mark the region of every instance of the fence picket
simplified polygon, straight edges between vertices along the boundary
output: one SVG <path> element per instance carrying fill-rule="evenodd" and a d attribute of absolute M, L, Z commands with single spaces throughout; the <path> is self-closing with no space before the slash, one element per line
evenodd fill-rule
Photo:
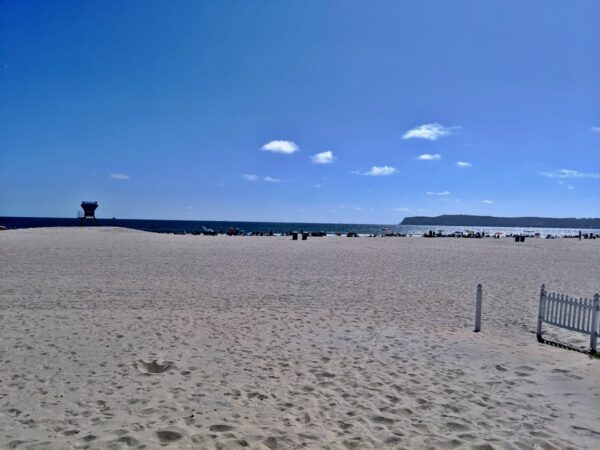
<path fill-rule="evenodd" d="M 592 317 L 592 327 L 590 333 L 590 349 L 591 353 L 595 354 L 597 346 L 597 340 L 599 332 L 598 324 L 600 312 L 600 294 L 597 293 L 593 296 L 591 313 Z"/>
<path fill-rule="evenodd" d="M 573 299 L 569 297 L 569 300 L 567 314 L 567 320 L 566 324 L 571 327 L 573 326 Z"/>
<path fill-rule="evenodd" d="M 576 315 L 577 316 L 576 321 L 576 328 L 581 328 L 581 316 L 583 308 L 583 298 L 580 297 L 578 300 L 578 305 Z"/>
<path fill-rule="evenodd" d="M 565 306 L 564 294 L 560 294 L 559 298 L 560 300 L 559 307 L 559 311 L 557 319 L 557 323 L 561 325 L 563 324 L 563 321 Z"/>
<path fill-rule="evenodd" d="M 584 311 L 584 316 L 585 318 L 583 327 L 585 331 L 588 331 L 590 328 L 590 323 L 589 323 L 591 319 L 590 309 L 589 308 L 590 304 L 586 298 L 586 307 Z"/>

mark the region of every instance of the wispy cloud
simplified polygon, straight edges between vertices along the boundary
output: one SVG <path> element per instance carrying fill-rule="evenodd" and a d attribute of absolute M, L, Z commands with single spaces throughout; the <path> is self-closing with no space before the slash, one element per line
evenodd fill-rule
<path fill-rule="evenodd" d="M 242 175 L 244 179 L 251 182 L 255 182 L 261 180 L 265 182 L 278 183 L 282 182 L 283 180 L 281 179 L 269 176 L 259 177 L 258 175 L 254 174 L 244 174 Z"/>
<path fill-rule="evenodd" d="M 487 204 L 491 204 L 495 203 L 491 200 L 484 199 L 483 201 L 482 199 L 482 203 Z"/>
<path fill-rule="evenodd" d="M 410 210 L 410 209 L 405 207 L 402 207 L 398 208 L 393 208 L 394 211 L 401 212 L 409 212 Z"/>
<path fill-rule="evenodd" d="M 432 161 L 439 160 L 442 158 L 440 154 L 422 154 L 415 158 L 418 160 L 425 161 Z"/>
<path fill-rule="evenodd" d="M 433 196 L 447 196 L 451 194 L 449 191 L 433 192 L 430 191 L 426 192 L 426 195 Z"/>
<path fill-rule="evenodd" d="M 397 172 L 397 169 L 391 166 L 372 166 L 370 170 L 365 172 L 357 171 L 351 172 L 354 174 L 368 176 L 386 176 L 391 175 Z"/>
<path fill-rule="evenodd" d="M 318 153 L 312 156 L 311 157 L 312 162 L 316 164 L 329 164 L 334 162 L 334 157 L 332 151 L 323 151 L 325 152 Z"/>
<path fill-rule="evenodd" d="M 127 174 L 119 173 L 113 173 L 109 175 L 110 177 L 110 178 L 121 181 L 125 181 L 130 180 L 130 178 Z"/>
<path fill-rule="evenodd" d="M 472 164 L 468 162 L 462 161 L 458 161 L 457 163 L 456 161 L 456 166 L 460 168 L 468 168 L 472 167 Z"/>
<path fill-rule="evenodd" d="M 587 178 L 600 179 L 600 173 L 590 173 L 580 172 L 575 170 L 565 169 L 555 170 L 557 171 L 545 172 L 541 172 L 540 174 L 546 177 L 551 178 L 557 178 L 561 179 L 570 178 Z"/>
<path fill-rule="evenodd" d="M 450 127 L 446 127 L 438 123 L 430 123 L 428 124 L 424 124 L 407 131 L 402 137 L 404 139 L 424 139 L 434 141 L 440 138 L 451 134 L 455 130 L 460 127 L 454 126 Z"/>
<path fill-rule="evenodd" d="M 263 151 L 268 151 L 276 153 L 287 154 L 292 154 L 299 150 L 299 147 L 295 143 L 291 141 L 281 140 L 273 140 L 263 145 L 262 148 Z"/>
<path fill-rule="evenodd" d="M 316 188 L 320 188 L 323 186 L 320 184 L 314 184 L 313 187 Z"/>
<path fill-rule="evenodd" d="M 567 189 L 572 190 L 576 189 L 575 188 L 574 186 L 570 185 L 564 181 L 563 180 L 559 180 L 558 182 L 560 185 L 564 185 Z"/>
<path fill-rule="evenodd" d="M 591 126 L 593 127 L 590 127 L 590 130 L 595 133 L 600 133 L 600 127 L 595 126 Z"/>

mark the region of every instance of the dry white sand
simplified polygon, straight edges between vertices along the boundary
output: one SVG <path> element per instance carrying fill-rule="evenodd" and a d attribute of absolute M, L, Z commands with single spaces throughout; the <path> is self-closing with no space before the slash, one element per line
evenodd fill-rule
<path fill-rule="evenodd" d="M 162 235 L 114 228 L 0 231 L 0 448 L 279 448 L 381 449 L 386 448 L 600 448 L 600 361 L 576 352 L 537 343 L 535 333 L 539 286 L 545 282 L 549 290 L 588 297 L 600 289 L 600 241 L 552 240 L 489 240 L 400 238 L 311 238 L 306 242 L 277 237 L 218 237 Z M 484 284 L 483 332 L 472 333 L 475 285 Z M 588 337 L 574 333 L 554 334 L 576 345 L 585 345 Z M 165 372 L 153 374 L 152 360 L 173 362 Z"/>

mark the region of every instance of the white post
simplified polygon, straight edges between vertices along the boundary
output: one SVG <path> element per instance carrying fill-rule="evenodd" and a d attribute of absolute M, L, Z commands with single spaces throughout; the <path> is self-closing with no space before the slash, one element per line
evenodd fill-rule
<path fill-rule="evenodd" d="M 600 296 L 597 292 L 593 297 L 592 310 L 592 318 L 591 322 L 592 330 L 591 328 L 590 349 L 590 353 L 596 354 L 597 348 L 598 328 L 599 324 L 598 322 L 600 306 Z"/>
<path fill-rule="evenodd" d="M 481 321 L 482 299 L 482 285 L 478 283 L 477 287 L 476 296 L 475 323 L 474 332 L 479 332 L 481 328 Z"/>
<path fill-rule="evenodd" d="M 542 327 L 543 321 L 545 314 L 545 286 L 546 285 L 542 284 L 540 294 L 539 303 L 538 316 L 537 333 L 537 338 L 538 342 L 543 342 L 542 335 Z"/>

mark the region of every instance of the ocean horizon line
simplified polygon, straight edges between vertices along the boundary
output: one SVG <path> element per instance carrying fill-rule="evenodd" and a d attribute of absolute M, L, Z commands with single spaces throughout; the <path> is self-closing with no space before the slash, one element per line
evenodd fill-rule
<path fill-rule="evenodd" d="M 401 222 L 386 224 L 385 223 L 353 222 L 302 221 L 284 220 L 281 221 L 267 220 L 258 220 L 228 219 L 224 220 L 210 219 L 166 219 L 144 218 L 138 218 L 118 217 L 96 217 L 97 220 L 106 220 L 149 221 L 193 222 L 209 222 L 216 223 L 220 222 L 233 223 L 252 223 L 263 224 L 267 223 L 280 224 L 314 224 L 337 225 L 357 225 L 380 226 L 399 226 Z M 3 219 L 40 219 L 63 220 L 73 220 L 78 221 L 77 217 L 42 216 L 22 216 L 0 215 L 0 221 Z"/>

